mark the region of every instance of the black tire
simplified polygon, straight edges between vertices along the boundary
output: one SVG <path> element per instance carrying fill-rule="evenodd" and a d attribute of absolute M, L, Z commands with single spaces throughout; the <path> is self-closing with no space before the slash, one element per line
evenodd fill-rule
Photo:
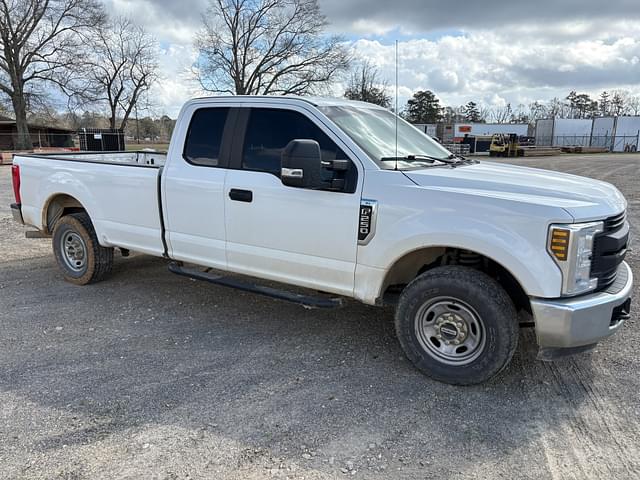
<path fill-rule="evenodd" d="M 102 247 L 99 243 L 89 216 L 82 212 L 64 216 L 57 221 L 54 228 L 52 239 L 52 244 L 55 257 L 65 279 L 70 282 L 77 285 L 84 285 L 100 281 L 111 273 L 113 261 L 113 248 Z M 65 249 L 66 241 L 79 247 L 73 252 L 82 252 L 78 257 L 71 259 Z"/>
<path fill-rule="evenodd" d="M 516 310 L 508 294 L 494 279 L 481 272 L 467 267 L 455 266 L 443 266 L 427 271 L 412 281 L 401 294 L 395 316 L 396 332 L 400 343 L 409 360 L 423 373 L 441 382 L 457 385 L 468 385 L 482 383 L 499 373 L 510 361 L 518 344 L 518 326 Z M 465 322 L 451 322 L 442 319 L 453 318 L 446 309 L 457 309 L 461 315 L 471 315 L 471 327 Z M 439 348 L 456 349 L 449 353 L 454 356 L 468 355 L 463 365 L 458 358 L 446 358 L 447 353 L 440 352 Z M 463 348 L 473 335 L 476 341 L 476 346 L 467 353 Z M 433 318 L 435 308 L 443 308 L 446 313 Z M 440 337 L 429 336 L 432 324 Z M 462 342 L 463 338 L 465 343 L 457 347 L 450 344 L 454 342 Z M 464 325 L 462 329 L 451 324 Z M 436 322 L 446 322 L 438 327 Z M 446 337 L 447 341 L 440 342 Z"/>

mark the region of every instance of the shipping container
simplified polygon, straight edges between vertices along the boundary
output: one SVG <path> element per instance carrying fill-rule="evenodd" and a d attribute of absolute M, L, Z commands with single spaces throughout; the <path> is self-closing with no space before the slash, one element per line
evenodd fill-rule
<path fill-rule="evenodd" d="M 432 137 L 437 137 L 437 124 L 414 124 L 415 127 L 418 128 L 422 131 L 428 135 Z"/>
<path fill-rule="evenodd" d="M 612 150 L 616 152 L 634 152 L 638 150 L 638 144 L 640 133 L 640 116 L 622 116 L 616 118 L 615 126 L 613 146 Z"/>
<path fill-rule="evenodd" d="M 536 121 L 535 142 L 535 146 L 549 146 L 552 144 L 553 130 L 554 119 L 541 119 Z"/>
<path fill-rule="evenodd" d="M 508 124 L 474 123 L 458 123 L 454 125 L 454 142 L 461 142 L 465 136 L 490 136 L 496 134 L 515 134 L 519 136 L 527 136 L 528 132 L 528 124 Z"/>
<path fill-rule="evenodd" d="M 575 145 L 582 146 L 590 146 L 591 134 L 593 123 L 592 119 L 546 119 L 537 121 L 536 132 L 536 145 L 545 146 L 571 146 Z"/>
<path fill-rule="evenodd" d="M 598 147 L 603 147 L 611 149 L 613 141 L 615 129 L 615 117 L 601 117 L 594 119 L 593 124 L 591 138 L 591 146 Z"/>
<path fill-rule="evenodd" d="M 591 134 L 593 123 L 592 119 L 555 119 L 554 123 L 553 142 L 552 146 L 571 146 L 575 145 L 584 146 L 589 146 L 591 138 Z"/>

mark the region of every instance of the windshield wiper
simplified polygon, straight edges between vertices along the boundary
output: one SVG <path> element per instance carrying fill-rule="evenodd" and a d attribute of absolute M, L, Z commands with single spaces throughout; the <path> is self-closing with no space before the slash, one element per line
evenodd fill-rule
<path fill-rule="evenodd" d="M 430 163 L 441 162 L 447 164 L 453 163 L 447 158 L 434 157 L 426 155 L 405 155 L 407 156 L 389 157 L 383 157 L 380 159 L 382 162 L 399 161 L 413 162 L 414 161 L 421 161 Z"/>
<path fill-rule="evenodd" d="M 413 162 L 423 162 L 431 164 L 430 166 L 435 166 L 436 162 L 442 164 L 449 165 L 453 168 L 460 165 L 473 164 L 478 162 L 459 155 L 451 154 L 447 157 L 444 158 L 418 154 L 411 154 L 411 155 L 392 157 L 384 157 L 380 159 L 383 162 L 394 162 L 402 161 L 410 163 Z"/>
<path fill-rule="evenodd" d="M 473 164 L 478 162 L 475 160 L 469 159 L 461 155 L 456 154 L 452 154 L 448 156 L 447 161 L 448 159 L 448 163 L 455 165 L 464 164 Z"/>

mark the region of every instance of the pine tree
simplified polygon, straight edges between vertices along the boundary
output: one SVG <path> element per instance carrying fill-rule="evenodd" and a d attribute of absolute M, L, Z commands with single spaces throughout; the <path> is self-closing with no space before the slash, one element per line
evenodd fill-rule
<path fill-rule="evenodd" d="M 480 112 L 476 103 L 470 100 L 463 108 L 464 113 L 466 121 L 473 122 L 481 122 L 482 120 Z"/>
<path fill-rule="evenodd" d="M 603 91 L 600 96 L 599 105 L 599 112 L 601 116 L 606 116 L 610 114 L 610 101 L 609 94 L 607 91 Z"/>
<path fill-rule="evenodd" d="M 407 120 L 413 123 L 419 123 L 423 124 L 430 123 L 435 123 L 441 120 L 442 118 L 443 109 L 438 98 L 436 96 L 432 91 L 426 90 L 428 91 L 417 91 L 407 103 L 405 117 L 406 115 Z"/>

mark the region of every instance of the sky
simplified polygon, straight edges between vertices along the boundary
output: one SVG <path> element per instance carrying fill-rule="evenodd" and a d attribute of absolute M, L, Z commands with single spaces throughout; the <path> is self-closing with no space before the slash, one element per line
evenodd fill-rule
<path fill-rule="evenodd" d="M 459 106 L 471 100 L 490 107 L 514 106 L 564 97 L 573 89 L 596 96 L 603 90 L 625 89 L 640 95 L 640 0 L 541 0 L 529 1 L 467 0 L 319 0 L 319 6 L 329 21 L 328 32 L 343 36 L 357 54 L 375 64 L 394 91 L 395 71 L 395 41 L 399 42 L 399 96 L 401 106 L 416 90 L 433 90 L 445 105 Z M 200 27 L 208 0 L 104 0 L 110 12 L 131 17 L 150 31 L 157 39 L 161 47 L 160 66 L 162 79 L 153 91 L 158 114 L 176 115 L 185 100 L 201 93 L 189 74 L 198 52 L 193 45 L 193 36 Z M 335 94 L 343 92 L 342 85 L 335 85 Z"/>

